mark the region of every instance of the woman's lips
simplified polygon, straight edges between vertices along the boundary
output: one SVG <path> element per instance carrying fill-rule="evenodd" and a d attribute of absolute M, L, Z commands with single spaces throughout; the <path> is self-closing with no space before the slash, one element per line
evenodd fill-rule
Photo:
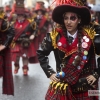
<path fill-rule="evenodd" d="M 72 26 L 67 26 L 68 29 L 72 28 Z"/>

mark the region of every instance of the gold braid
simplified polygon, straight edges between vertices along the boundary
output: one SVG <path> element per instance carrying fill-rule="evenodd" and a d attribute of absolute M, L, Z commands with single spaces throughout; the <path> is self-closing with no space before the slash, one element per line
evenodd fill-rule
<path fill-rule="evenodd" d="M 27 20 L 29 21 L 32 28 L 34 31 L 36 28 L 36 21 L 35 23 L 34 18 L 28 18 Z"/>
<path fill-rule="evenodd" d="M 56 42 L 56 38 L 58 34 L 59 33 L 55 30 L 57 29 L 53 29 L 51 33 L 50 31 L 50 35 L 52 40 L 52 45 L 54 48 L 55 50 L 57 47 Z"/>
<path fill-rule="evenodd" d="M 85 26 L 83 27 L 83 31 L 91 38 L 89 39 L 94 39 L 96 33 L 94 27 L 93 27 L 89 25 L 90 26 Z"/>
<path fill-rule="evenodd" d="M 0 30 L 1 32 L 5 32 L 7 29 L 8 31 L 8 29 L 10 25 L 10 24 L 7 20 L 7 28 L 3 30 L 2 30 L 0 25 Z M 6 21 L 6 20 L 5 19 L 5 21 Z"/>
<path fill-rule="evenodd" d="M 31 26 L 34 31 L 36 28 L 36 22 L 35 21 L 31 23 Z"/>

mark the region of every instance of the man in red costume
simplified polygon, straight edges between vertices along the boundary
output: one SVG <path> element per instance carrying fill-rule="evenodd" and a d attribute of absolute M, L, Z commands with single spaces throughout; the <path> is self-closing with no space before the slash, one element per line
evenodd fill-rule
<path fill-rule="evenodd" d="M 35 45 L 36 46 L 35 42 L 35 38 L 36 32 L 35 33 L 36 28 L 36 24 L 33 19 L 28 19 L 27 17 L 28 13 L 25 11 L 24 4 L 24 0 L 16 0 L 16 6 L 15 11 L 18 17 L 17 18 L 15 22 L 14 23 L 15 33 L 15 37 L 13 39 L 11 47 L 12 45 L 12 59 L 14 62 L 15 67 L 14 72 L 16 74 L 17 74 L 20 67 L 19 63 L 20 57 L 22 57 L 23 65 L 22 70 L 23 68 L 23 74 L 26 75 L 28 74 L 28 63 L 31 62 L 29 63 L 34 63 L 38 62 L 36 52 L 37 47 L 36 49 Z"/>
<path fill-rule="evenodd" d="M 44 37 L 45 37 L 48 30 L 48 24 L 49 26 L 47 18 L 46 19 L 45 14 L 46 10 L 44 6 L 44 2 L 43 1 L 39 1 L 36 3 L 35 12 L 37 13 L 37 17 L 35 19 L 36 22 L 38 27 L 38 33 L 39 45 L 41 43 Z"/>
<path fill-rule="evenodd" d="M 10 5 L 6 5 L 4 8 L 4 9 L 5 14 L 10 22 L 11 19 L 11 10 Z"/>
<path fill-rule="evenodd" d="M 3 77 L 3 94 L 11 95 L 15 95 L 14 94 L 13 79 L 12 72 L 11 53 L 9 46 L 14 36 L 14 29 L 5 18 L 5 15 L 2 8 L 0 8 L 0 77 Z"/>

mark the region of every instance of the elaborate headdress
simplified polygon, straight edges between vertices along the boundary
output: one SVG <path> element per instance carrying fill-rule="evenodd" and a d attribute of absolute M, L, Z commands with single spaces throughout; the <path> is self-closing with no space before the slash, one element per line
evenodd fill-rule
<path fill-rule="evenodd" d="M 54 0 L 53 4 L 55 2 L 57 7 L 55 7 L 55 9 L 53 11 L 52 16 L 53 20 L 59 24 L 62 24 L 63 14 L 66 12 L 73 12 L 77 14 L 81 17 L 81 24 L 86 25 L 90 23 L 91 19 L 91 17 L 89 9 L 85 6 L 86 2 L 86 0 Z"/>
<path fill-rule="evenodd" d="M 35 10 L 36 14 L 39 10 L 40 11 L 44 14 L 46 10 L 44 6 L 44 2 L 42 1 L 37 1 L 36 3 Z"/>
<path fill-rule="evenodd" d="M 6 5 L 4 8 L 4 11 L 7 12 L 7 11 L 11 11 L 11 9 L 10 5 Z"/>
<path fill-rule="evenodd" d="M 24 14 L 25 12 L 24 4 L 24 0 L 16 0 L 15 13 L 18 14 Z"/>
<path fill-rule="evenodd" d="M 13 4 L 11 13 L 14 14 L 22 14 L 26 16 L 29 16 L 30 14 L 30 12 L 25 9 L 24 0 L 14 0 L 17 1 Z"/>

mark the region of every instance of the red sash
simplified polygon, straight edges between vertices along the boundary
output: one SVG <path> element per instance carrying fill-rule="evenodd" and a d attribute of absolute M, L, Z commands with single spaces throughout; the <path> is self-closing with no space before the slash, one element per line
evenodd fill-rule
<path fill-rule="evenodd" d="M 14 40 L 15 42 L 23 32 L 23 30 L 24 32 L 26 28 L 29 24 L 29 21 L 27 20 L 25 20 L 23 25 L 20 29 L 18 26 L 15 26 L 19 23 L 17 21 L 14 26 L 15 28 L 15 33 L 16 31 L 15 35 Z"/>
<path fill-rule="evenodd" d="M 43 16 L 39 26 L 39 28 L 42 28 L 44 25 L 46 21 L 46 18 Z"/>

